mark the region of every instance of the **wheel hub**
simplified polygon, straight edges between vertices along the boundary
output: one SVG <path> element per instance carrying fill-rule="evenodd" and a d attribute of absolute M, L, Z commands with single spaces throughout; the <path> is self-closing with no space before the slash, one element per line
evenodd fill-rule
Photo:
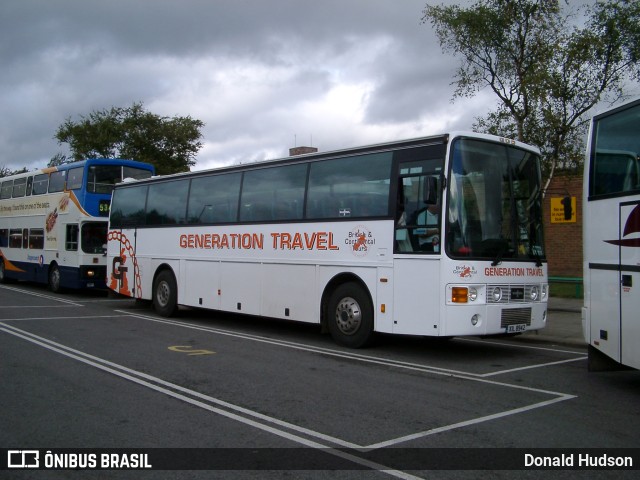
<path fill-rule="evenodd" d="M 337 328 L 344 334 L 351 335 L 357 332 L 362 322 L 362 314 L 360 306 L 356 300 L 350 297 L 345 297 L 338 303 L 335 314 Z"/>
<path fill-rule="evenodd" d="M 168 283 L 163 281 L 158 285 L 157 294 L 157 300 L 159 304 L 163 307 L 167 305 L 169 301 L 170 295 L 170 289 Z"/>

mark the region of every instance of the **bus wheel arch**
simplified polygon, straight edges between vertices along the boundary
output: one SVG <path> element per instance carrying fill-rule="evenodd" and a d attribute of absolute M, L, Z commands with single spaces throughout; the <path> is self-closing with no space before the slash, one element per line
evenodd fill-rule
<path fill-rule="evenodd" d="M 359 348 L 367 346 L 372 340 L 374 332 L 374 313 L 373 302 L 369 290 L 366 285 L 358 276 L 351 274 L 342 274 L 333 278 L 326 286 L 322 296 L 322 309 L 321 322 L 323 331 L 328 331 L 336 343 L 352 348 Z"/>
<path fill-rule="evenodd" d="M 13 283 L 17 280 L 11 276 L 11 274 L 7 275 L 7 264 L 10 264 L 10 262 L 3 257 L 5 256 L 0 255 L 0 284 L 6 284 Z"/>
<path fill-rule="evenodd" d="M 48 288 L 53 292 L 58 294 L 61 290 L 61 273 L 58 264 L 54 261 L 49 265 L 47 278 L 48 282 Z"/>
<path fill-rule="evenodd" d="M 175 275 L 172 268 L 168 265 L 164 264 L 159 267 L 154 275 L 152 291 L 152 303 L 155 311 L 162 316 L 167 317 L 174 316 L 178 309 L 177 298 L 177 283 Z"/>

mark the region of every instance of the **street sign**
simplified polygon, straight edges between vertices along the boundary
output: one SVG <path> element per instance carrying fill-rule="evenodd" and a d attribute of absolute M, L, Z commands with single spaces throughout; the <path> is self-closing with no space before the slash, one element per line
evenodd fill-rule
<path fill-rule="evenodd" d="M 551 223 L 576 223 L 577 219 L 577 201 L 576 197 L 564 196 L 566 197 L 552 197 L 550 205 L 551 207 Z"/>

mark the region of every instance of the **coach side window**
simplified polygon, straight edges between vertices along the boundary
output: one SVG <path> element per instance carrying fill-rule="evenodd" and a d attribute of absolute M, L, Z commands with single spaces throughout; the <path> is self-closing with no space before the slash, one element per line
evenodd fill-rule
<path fill-rule="evenodd" d="M 187 218 L 189 224 L 206 224 L 235 222 L 237 218 L 238 200 L 239 201 L 241 173 L 236 173 L 220 175 L 196 177 L 191 180 Z"/>
<path fill-rule="evenodd" d="M 145 209 L 148 185 L 125 188 L 116 189 L 112 198 L 110 217 L 110 221 L 111 227 L 127 227 L 144 225 Z"/>
<path fill-rule="evenodd" d="M 247 171 L 244 175 L 240 214 L 240 221 L 277 221 L 301 219 L 304 199 L 307 165 L 301 164 Z"/>
<path fill-rule="evenodd" d="M 146 225 L 165 225 L 182 224 L 186 223 L 187 196 L 189 189 L 189 179 L 158 183 L 150 185 L 147 202 L 146 213 Z"/>
<path fill-rule="evenodd" d="M 388 202 L 390 183 L 390 176 L 392 153 L 384 152 L 348 158 L 343 158 L 327 161 L 312 163 L 309 181 L 306 218 L 374 217 L 388 215 Z"/>

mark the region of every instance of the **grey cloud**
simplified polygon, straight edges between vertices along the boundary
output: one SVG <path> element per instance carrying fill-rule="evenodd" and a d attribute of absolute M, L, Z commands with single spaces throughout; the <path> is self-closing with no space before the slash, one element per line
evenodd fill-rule
<path fill-rule="evenodd" d="M 52 140 L 58 126 L 68 117 L 76 118 L 92 111 L 143 101 L 150 110 L 163 115 L 190 115 L 205 121 L 204 146 L 197 164 L 210 165 L 246 158 L 255 159 L 284 154 L 296 135 L 317 137 L 323 148 L 338 148 L 369 140 L 368 127 L 414 123 L 419 130 L 421 118 L 447 106 L 451 93 L 451 66 L 442 55 L 429 26 L 419 24 L 426 0 L 270 0 L 24 0 L 0 2 L 0 112 L 0 164 L 13 168 L 41 166 L 64 147 Z M 339 85 L 367 85 L 367 94 L 355 89 L 355 105 L 363 104 L 364 117 L 358 121 L 348 105 L 333 105 L 339 111 L 313 110 Z"/>

